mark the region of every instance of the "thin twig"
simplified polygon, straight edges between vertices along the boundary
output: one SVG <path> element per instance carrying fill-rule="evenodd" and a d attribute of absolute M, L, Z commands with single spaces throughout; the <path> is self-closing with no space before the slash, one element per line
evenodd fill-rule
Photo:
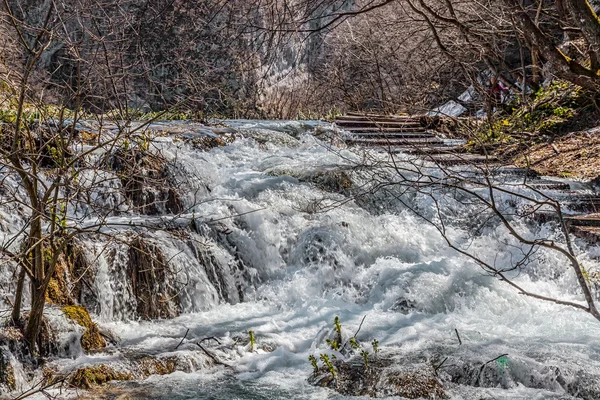
<path fill-rule="evenodd" d="M 176 347 L 175 350 L 176 350 L 182 345 L 188 334 L 190 329 L 188 327 L 184 336 Z"/>
<path fill-rule="evenodd" d="M 459 342 L 459 345 L 462 345 L 462 341 L 458 331 L 455 327 L 455 332 Z"/>
<path fill-rule="evenodd" d="M 233 368 L 232 366 L 219 360 L 215 355 L 211 353 L 199 343 L 196 343 L 197 346 L 208 356 L 217 364 L 225 366 L 229 368 Z"/>
<path fill-rule="evenodd" d="M 356 338 L 356 337 L 360 331 L 365 320 L 367 315 L 365 315 L 362 320 L 358 328 L 353 337 Z"/>
<path fill-rule="evenodd" d="M 211 340 L 215 340 L 220 346 L 221 344 L 220 340 L 215 337 L 211 336 L 212 337 L 206 337 L 200 340 L 198 343 L 203 343 L 204 341 Z"/>

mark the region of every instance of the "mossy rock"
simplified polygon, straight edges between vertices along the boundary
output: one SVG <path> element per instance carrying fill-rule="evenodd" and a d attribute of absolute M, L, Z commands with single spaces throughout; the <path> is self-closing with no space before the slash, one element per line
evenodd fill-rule
<path fill-rule="evenodd" d="M 81 306 L 70 305 L 62 307 L 62 310 L 68 318 L 76 322 L 81 326 L 87 328 L 81 338 L 81 343 L 82 347 L 86 352 L 101 349 L 106 347 L 106 341 L 102 336 L 96 324 L 92 320 L 86 308 Z"/>
<path fill-rule="evenodd" d="M 203 136 L 195 137 L 185 140 L 195 148 L 204 151 L 208 151 L 212 149 L 217 147 L 221 147 L 225 146 L 233 140 L 227 140 L 219 136 L 212 136 L 207 135 Z"/>
<path fill-rule="evenodd" d="M 10 362 L 10 353 L 3 347 L 0 351 L 0 388 L 4 387 L 6 391 L 12 391 L 16 390 L 16 382 L 14 373 L 14 369 Z"/>
<path fill-rule="evenodd" d="M 308 381 L 314 385 L 331 388 L 344 395 L 353 396 L 387 397 L 394 396 L 410 399 L 424 398 L 429 399 L 442 399 L 446 397 L 442 384 L 436 376 L 433 368 L 427 366 L 405 369 L 396 367 L 393 360 L 371 355 L 367 368 L 362 357 L 355 357 L 347 361 L 333 360 L 336 373 L 335 379 L 331 374 L 326 366 L 322 366 Z"/>
<path fill-rule="evenodd" d="M 132 374 L 120 372 L 103 364 L 98 365 L 90 366 L 78 369 L 69 379 L 70 385 L 77 388 L 86 389 L 92 389 L 97 386 L 99 386 L 111 381 L 124 381 L 133 379 Z"/>
<path fill-rule="evenodd" d="M 176 359 L 172 358 L 161 358 L 145 357 L 140 360 L 138 365 L 140 372 L 143 376 L 158 375 L 167 375 L 172 373 L 177 370 L 177 363 Z"/>
<path fill-rule="evenodd" d="M 319 189 L 329 192 L 347 194 L 353 187 L 353 183 L 348 173 L 340 170 L 320 170 L 306 175 L 299 179 L 302 181 L 314 183 Z"/>
<path fill-rule="evenodd" d="M 46 294 L 46 302 L 58 305 L 73 305 L 74 301 L 71 295 L 68 283 L 68 272 L 70 269 L 67 261 L 64 256 L 61 255 L 58 260 L 54 273 L 49 283 Z"/>

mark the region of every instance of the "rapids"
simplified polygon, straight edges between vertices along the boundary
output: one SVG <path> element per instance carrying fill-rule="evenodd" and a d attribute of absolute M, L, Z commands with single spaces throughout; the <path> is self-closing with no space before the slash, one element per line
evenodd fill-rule
<path fill-rule="evenodd" d="M 318 178 L 321 171 L 346 171 L 354 188 L 369 185 L 368 176 L 354 172 L 353 166 L 365 161 L 362 152 L 335 146 L 333 127 L 315 122 L 230 121 L 243 134 L 229 145 L 202 152 L 179 138 L 157 137 L 154 142 L 175 166 L 169 179 L 174 180 L 187 210 L 173 222 L 187 230 L 184 238 L 168 230 L 142 229 L 147 240 L 163 252 L 171 270 L 164 282 L 177 292 L 179 314 L 173 318 L 139 320 L 124 273 L 128 260 L 127 247 L 118 243 L 109 244 L 90 236 L 84 242 L 96 271 L 88 306 L 98 324 L 120 338 L 119 344 L 94 355 L 85 355 L 72 337 L 79 335 L 51 305 L 45 314 L 59 326 L 64 352 L 48 362 L 56 369 L 69 370 L 91 363 L 108 362 L 127 367 L 127 354 L 148 354 L 160 357 L 176 355 L 189 363 L 188 371 L 109 385 L 102 393 L 110 399 L 123 394 L 135 399 L 344 399 L 332 390 L 309 385 L 307 379 L 313 371 L 307 356 L 327 352 L 326 338 L 337 315 L 345 332 L 352 335 L 365 318 L 357 338 L 368 343 L 377 338 L 382 353 L 404 366 L 436 364 L 448 358 L 439 372 L 447 377 L 445 389 L 451 399 L 590 399 L 600 391 L 600 323 L 583 312 L 519 295 L 513 288 L 484 273 L 478 265 L 449 248 L 436 229 L 421 220 L 395 199 L 374 193 L 359 201 L 352 198 L 349 190 L 331 189 Z M 583 301 L 565 259 L 553 252 L 542 250 L 513 277 L 521 286 L 549 296 L 575 301 Z M 508 234 L 494 225 L 476 235 L 469 235 L 470 225 L 462 203 L 447 234 L 482 257 L 503 265 L 519 254 Z M 598 248 L 576 241 L 580 258 L 587 270 L 598 270 Z M 20 219 L 5 206 L 0 221 L 4 239 L 15 233 Z M 166 212 L 154 217 L 124 213 L 110 218 L 124 225 L 170 218 Z M 222 344 L 203 343 L 228 366 L 213 365 L 194 342 L 213 336 Z M 469 365 L 480 365 L 507 353 L 504 363 L 492 362 L 493 371 L 482 377 Z M 521 226 L 527 235 L 553 234 L 553 224 Z M 12 269 L 1 270 L 2 298 L 11 293 Z M 409 199 L 427 213 L 433 204 L 415 195 Z M 78 396 L 76 392 L 54 389 L 49 392 L 65 399 Z M 256 334 L 256 352 L 246 345 L 249 330 Z M 26 389 L 30 383 L 21 375 L 18 389 Z M 115 234 L 129 235 L 125 228 Z M 18 361 L 10 361 L 19 370 Z"/>

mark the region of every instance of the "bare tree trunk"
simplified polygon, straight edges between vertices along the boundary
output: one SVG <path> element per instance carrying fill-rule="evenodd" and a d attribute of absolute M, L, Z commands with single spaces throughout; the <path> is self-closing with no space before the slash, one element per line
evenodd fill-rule
<path fill-rule="evenodd" d="M 598 76 L 597 74 L 581 65 L 576 61 L 568 57 L 557 48 L 551 37 L 547 36 L 526 13 L 521 6 L 519 0 L 502 0 L 505 5 L 514 11 L 515 20 L 530 44 L 532 52 L 537 51 L 545 56 L 557 77 L 564 79 L 584 88 L 597 91 L 599 87 Z"/>
<path fill-rule="evenodd" d="M 591 69 L 595 74 L 600 68 L 600 20 L 588 0 L 563 0 L 564 5 L 574 19 L 578 24 L 589 46 L 588 54 L 589 53 Z"/>
<path fill-rule="evenodd" d="M 36 346 L 39 333 L 40 332 L 43 320 L 43 314 L 45 302 L 47 285 L 43 282 L 32 281 L 32 305 L 25 330 L 24 336 L 27 343 L 32 354 L 36 352 Z"/>
<path fill-rule="evenodd" d="M 13 324 L 19 324 L 21 317 L 21 309 L 23 293 L 25 277 L 26 275 L 26 269 L 23 267 L 21 267 L 17 284 L 17 287 L 15 295 L 15 299 L 11 315 L 11 319 Z"/>

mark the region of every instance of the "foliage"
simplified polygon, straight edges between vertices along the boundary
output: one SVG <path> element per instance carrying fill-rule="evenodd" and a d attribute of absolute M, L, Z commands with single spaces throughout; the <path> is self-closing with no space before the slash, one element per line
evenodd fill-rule
<path fill-rule="evenodd" d="M 558 134 L 569 128 L 578 121 L 578 117 L 587 113 L 593 105 L 592 99 L 595 95 L 588 92 L 577 86 L 567 82 L 557 80 L 531 94 L 529 98 L 524 99 L 519 96 L 492 118 L 478 127 L 475 132 L 471 145 L 492 144 L 499 144 L 526 138 L 530 142 L 538 140 L 544 135 Z"/>
<path fill-rule="evenodd" d="M 346 356 L 351 356 L 358 354 L 362 357 L 365 370 L 369 367 L 369 360 L 370 354 L 368 350 L 364 348 L 354 336 L 353 336 L 343 343 L 342 326 L 339 318 L 337 315 L 334 320 L 333 329 L 334 339 L 326 339 L 326 342 L 331 350 L 341 353 Z M 320 357 L 323 367 L 329 371 L 335 380 L 335 373 L 331 371 L 334 367 L 330 360 L 336 359 L 335 354 L 331 355 L 321 352 Z M 308 358 L 316 375 L 320 368 L 315 356 L 311 355 Z M 379 343 L 376 339 L 373 339 L 371 343 L 374 353 L 377 354 L 380 352 Z"/>
<path fill-rule="evenodd" d="M 308 359 L 310 362 L 313 368 L 314 374 L 317 374 L 319 370 L 318 362 L 315 356 L 313 355 L 309 355 Z"/>
<path fill-rule="evenodd" d="M 329 355 L 325 354 L 321 354 L 320 357 L 321 360 L 327 368 L 333 379 L 335 379 L 337 374 L 334 366 L 329 357 Z"/>
<path fill-rule="evenodd" d="M 253 330 L 249 330 L 248 332 L 249 336 L 250 352 L 254 352 L 255 347 L 257 343 L 256 341 L 255 334 Z"/>
<path fill-rule="evenodd" d="M 374 353 L 376 354 L 380 352 L 379 344 L 378 340 L 374 339 L 373 340 L 371 343 L 373 348 Z"/>
<path fill-rule="evenodd" d="M 360 354 L 364 361 L 364 365 L 363 363 L 365 369 L 368 369 L 369 363 L 369 353 L 368 351 L 363 349 L 360 353 Z"/>

